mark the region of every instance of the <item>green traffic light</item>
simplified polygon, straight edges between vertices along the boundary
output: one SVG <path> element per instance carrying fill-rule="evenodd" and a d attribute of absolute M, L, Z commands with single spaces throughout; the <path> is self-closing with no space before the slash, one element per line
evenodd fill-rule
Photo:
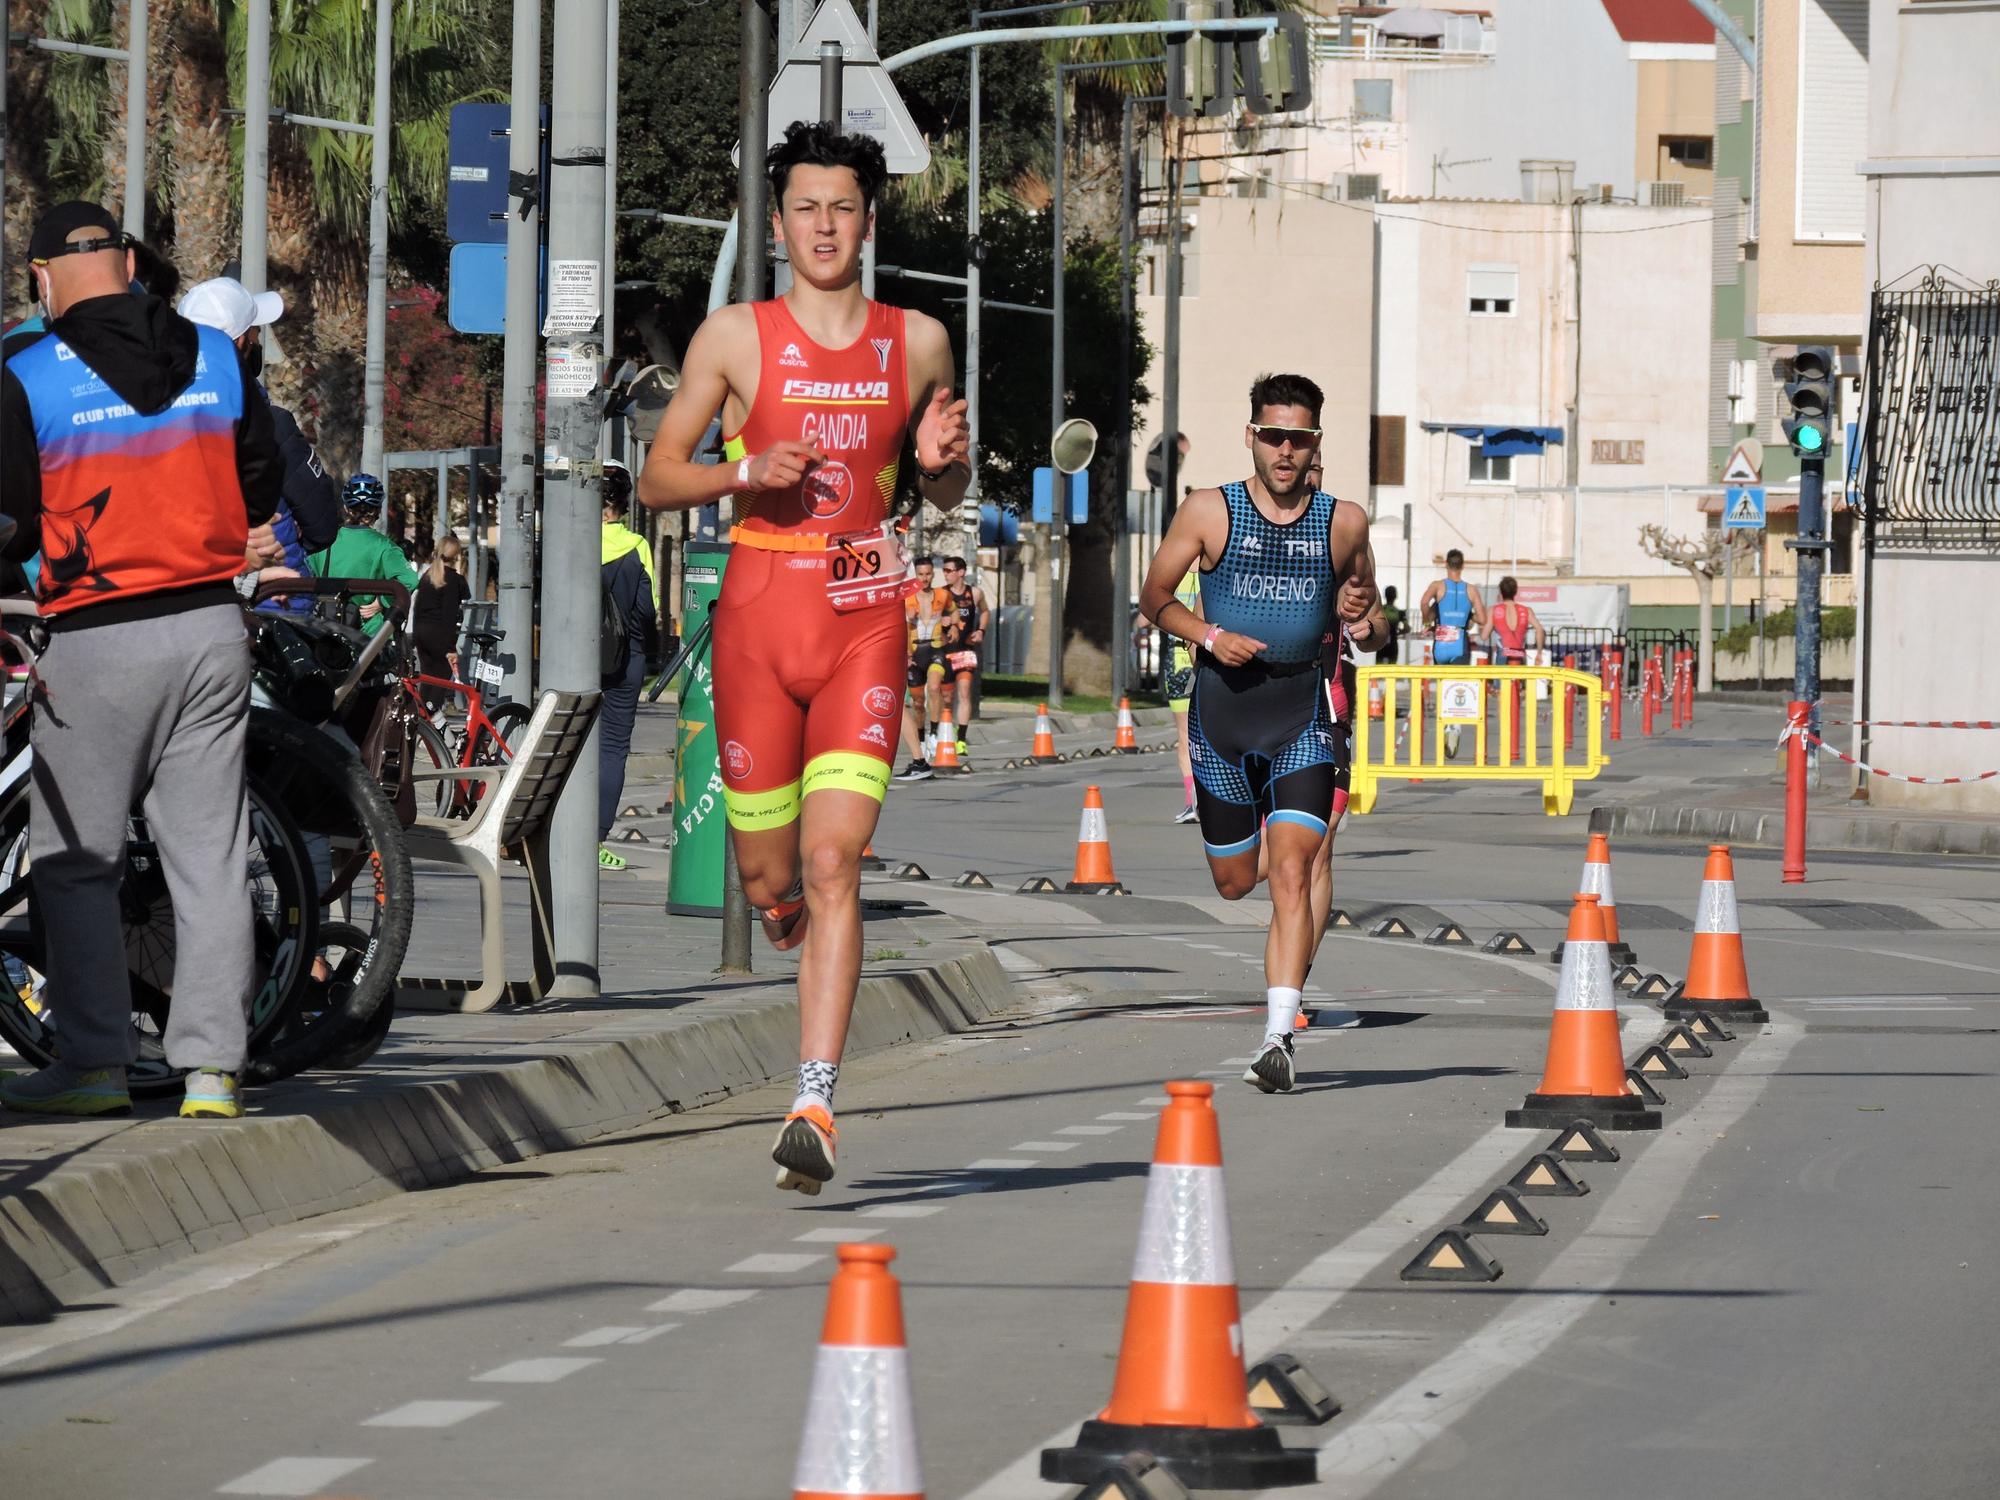
<path fill-rule="evenodd" d="M 1825 444 L 1825 435 L 1817 426 L 1803 425 L 1795 432 L 1794 441 L 1799 451 L 1809 454 L 1817 453 L 1822 450 Z"/>

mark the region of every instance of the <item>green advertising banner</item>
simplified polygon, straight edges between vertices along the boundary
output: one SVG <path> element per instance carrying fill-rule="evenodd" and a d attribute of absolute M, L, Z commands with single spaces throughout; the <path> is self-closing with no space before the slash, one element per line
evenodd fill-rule
<path fill-rule="evenodd" d="M 713 638 L 704 641 L 682 669 L 679 691 L 672 826 L 670 836 L 671 861 L 667 912 L 676 915 L 720 916 L 722 912 L 726 819 L 713 708 L 711 667 Z M 691 636 L 708 619 L 720 595 L 729 549 L 724 543 L 690 543 L 685 550 L 682 631 Z"/>

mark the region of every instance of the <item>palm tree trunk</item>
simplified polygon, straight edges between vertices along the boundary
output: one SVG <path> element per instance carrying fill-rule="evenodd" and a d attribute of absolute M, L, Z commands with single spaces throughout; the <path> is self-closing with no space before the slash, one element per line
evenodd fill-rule
<path fill-rule="evenodd" d="M 229 105 L 226 49 L 212 0 L 158 0 L 155 7 L 156 32 L 170 37 L 170 96 L 167 108 L 167 170 L 154 179 L 165 183 L 174 223 L 174 257 L 186 285 L 218 275 L 234 257 L 239 240 L 231 190 L 233 173 L 230 133 L 224 111 Z"/>

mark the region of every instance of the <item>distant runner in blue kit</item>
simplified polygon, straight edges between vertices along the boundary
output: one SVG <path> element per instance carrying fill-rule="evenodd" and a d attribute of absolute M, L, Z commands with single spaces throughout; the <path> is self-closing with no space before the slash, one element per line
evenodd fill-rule
<path fill-rule="evenodd" d="M 1478 589 L 1462 579 L 1464 556 L 1456 547 L 1446 553 L 1447 577 L 1432 581 L 1421 598 L 1419 615 L 1434 631 L 1433 662 L 1440 665 L 1469 664 L 1472 641 L 1486 637 L 1488 614 Z"/>
<path fill-rule="evenodd" d="M 1292 1032 L 1314 943 L 1310 888 L 1313 862 L 1331 823 L 1345 737 L 1335 732 L 1324 686 L 1324 642 L 1339 622 L 1365 620 L 1377 600 L 1365 509 L 1309 486 L 1305 476 L 1319 447 L 1322 392 L 1302 375 L 1275 373 L 1253 383 L 1245 439 L 1255 470 L 1250 480 L 1193 492 L 1177 512 L 1140 593 L 1142 611 L 1159 629 L 1198 648 L 1188 725 L 1198 818 L 1216 890 L 1227 899 L 1241 899 L 1257 884 L 1260 846 L 1265 844 L 1274 921 L 1266 947 L 1267 1017 L 1264 1043 L 1245 1077 L 1267 1093 L 1291 1090 L 1294 1080 Z M 1176 586 L 1198 563 L 1202 616 L 1175 599 Z"/>

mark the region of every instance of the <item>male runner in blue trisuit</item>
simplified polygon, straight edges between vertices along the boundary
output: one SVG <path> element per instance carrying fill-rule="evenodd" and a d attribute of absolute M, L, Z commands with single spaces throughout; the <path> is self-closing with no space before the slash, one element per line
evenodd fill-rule
<path fill-rule="evenodd" d="M 1293 1087 L 1292 1033 L 1313 944 L 1310 886 L 1313 861 L 1329 828 L 1344 737 L 1334 732 L 1323 683 L 1323 643 L 1338 621 L 1366 618 L 1377 599 L 1365 509 L 1308 486 L 1304 477 L 1319 444 L 1322 392 L 1303 376 L 1276 373 L 1253 383 L 1245 439 L 1255 470 L 1250 480 L 1193 492 L 1180 508 L 1151 565 L 1141 596 L 1141 611 L 1164 632 L 1198 646 L 1188 728 L 1198 816 L 1215 886 L 1226 899 L 1241 899 L 1258 883 L 1259 845 L 1266 842 L 1273 920 L 1266 947 L 1267 1017 L 1264 1042 L 1245 1078 L 1269 1094 Z M 1199 562 L 1202 617 L 1174 599 L 1176 585 Z"/>

